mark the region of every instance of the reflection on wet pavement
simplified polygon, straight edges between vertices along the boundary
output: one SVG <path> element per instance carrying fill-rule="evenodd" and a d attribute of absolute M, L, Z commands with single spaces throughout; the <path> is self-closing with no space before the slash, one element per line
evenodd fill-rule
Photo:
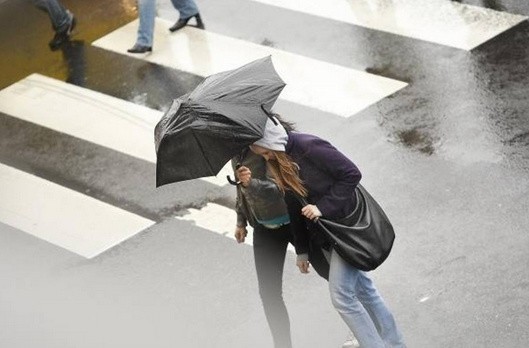
<path fill-rule="evenodd" d="M 454 52 L 450 53 L 428 50 L 421 47 L 406 47 L 408 51 L 407 61 L 395 59 L 378 70 L 381 74 L 389 76 L 400 76 L 404 71 L 411 81 L 411 86 L 378 104 L 374 112 L 381 125 L 387 132 L 389 139 L 402 145 L 429 155 L 435 153 L 444 157 L 469 163 L 482 161 L 496 163 L 506 158 L 508 164 L 515 163 L 528 169 L 529 149 L 525 140 L 529 127 L 528 109 L 529 103 L 527 99 L 529 79 L 525 69 L 529 64 L 529 51 L 526 41 L 529 36 L 529 24 L 525 22 L 518 26 L 515 35 L 504 34 L 470 53 Z"/>
<path fill-rule="evenodd" d="M 529 121 L 525 110 L 529 108 L 527 100 L 529 81 L 526 71 L 529 61 L 529 50 L 526 44 L 529 33 L 529 25 L 525 22 L 470 52 L 466 52 L 398 37 L 389 39 L 369 31 L 356 31 L 352 39 L 367 43 L 361 50 L 334 52 L 334 56 L 347 56 L 351 66 L 363 66 L 366 72 L 410 83 L 408 87 L 378 103 L 364 112 L 378 120 L 380 125 L 386 132 L 389 141 L 426 155 L 437 155 L 466 162 L 481 161 L 497 163 L 503 159 L 525 167 L 529 157 Z M 0 81 L 0 89 L 32 73 L 37 72 L 159 110 L 165 110 L 173 97 L 185 93 L 198 84 L 202 78 L 92 47 L 90 43 L 94 40 L 132 20 L 137 16 L 135 0 L 124 0 L 102 5 L 103 0 L 90 4 L 79 2 L 72 4 L 72 10 L 82 19 L 71 42 L 63 46 L 60 52 L 49 52 L 46 45 L 52 30 L 35 30 L 36 27 L 50 28 L 46 17 L 29 5 L 17 2 L 4 3 L 0 18 L 5 28 L 0 35 L 2 42 L 15 49 L 4 52 L 0 60 L 4 67 Z M 529 15 L 529 6 L 515 1 L 469 0 L 460 3 L 525 15 Z M 283 47 L 282 38 L 271 35 L 258 40 L 262 46 Z M 21 26 L 9 25 L 15 19 L 8 14 L 18 11 L 26 13 Z M 370 64 L 364 64 L 363 59 L 369 59 Z M 16 45 L 22 40 L 25 45 Z"/>

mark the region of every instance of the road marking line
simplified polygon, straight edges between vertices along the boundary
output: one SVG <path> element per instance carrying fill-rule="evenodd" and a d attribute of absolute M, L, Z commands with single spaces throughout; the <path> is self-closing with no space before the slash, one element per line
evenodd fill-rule
<path fill-rule="evenodd" d="M 209 203 L 201 209 L 193 209 L 195 208 L 188 209 L 189 213 L 181 217 L 176 217 L 177 220 L 193 222 L 197 226 L 229 238 L 235 240 L 234 235 L 237 218 L 236 212 L 232 209 L 213 203 Z M 248 225 L 248 235 L 244 244 L 253 245 L 253 229 Z M 295 252 L 293 246 L 289 243 L 288 250 Z"/>
<path fill-rule="evenodd" d="M 75 191 L 66 188 L 38 177 L 5 165 L 0 164 L 0 179 L 2 183 L 0 187 L 0 221 L 6 224 L 44 240 L 87 258 L 92 258 L 133 236 L 154 224 L 154 222 Z"/>
<path fill-rule="evenodd" d="M 276 69 L 287 85 L 281 94 L 281 99 L 307 106 L 344 117 L 348 117 L 405 87 L 406 83 L 306 57 L 299 55 L 190 27 L 185 28 L 173 34 L 167 32 L 171 22 L 157 18 L 155 27 L 154 50 L 152 54 L 131 56 L 201 76 L 206 76 L 223 71 L 236 68 L 253 60 L 271 55 Z M 126 55 L 126 50 L 136 39 L 138 23 L 137 19 L 92 43 L 96 46 Z"/>
<path fill-rule="evenodd" d="M 344 22 L 364 27 L 466 50 L 470 50 L 480 45 L 528 18 L 524 16 L 506 13 L 480 7 L 462 4 L 452 1 L 440 0 L 296 0 L 252 0 L 265 4 Z"/>
<path fill-rule="evenodd" d="M 154 128 L 163 113 L 155 110 L 123 100 L 37 74 L 32 74 L 24 79 L 0 91 L 0 111 L 17 118 L 109 148 L 149 162 L 156 163 L 156 158 L 154 144 Z M 232 172 L 229 162 L 217 177 L 204 178 L 204 180 L 220 186 L 227 185 L 226 176 Z"/>

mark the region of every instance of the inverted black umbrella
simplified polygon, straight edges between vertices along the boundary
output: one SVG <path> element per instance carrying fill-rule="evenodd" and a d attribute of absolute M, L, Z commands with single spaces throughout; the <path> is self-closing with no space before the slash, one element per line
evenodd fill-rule
<path fill-rule="evenodd" d="M 216 175 L 228 161 L 243 149 L 262 137 L 265 124 L 271 109 L 285 85 L 275 70 L 270 57 L 265 57 L 245 65 L 237 69 L 209 76 L 192 92 L 174 100 L 170 108 L 160 120 L 155 129 L 155 141 L 157 157 L 156 185 L 160 186 L 165 184 L 203 177 Z"/>

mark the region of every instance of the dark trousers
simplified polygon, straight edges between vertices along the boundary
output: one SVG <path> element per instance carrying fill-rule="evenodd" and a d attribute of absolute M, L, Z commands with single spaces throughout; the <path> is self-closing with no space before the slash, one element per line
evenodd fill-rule
<path fill-rule="evenodd" d="M 262 301 L 266 318 L 272 334 L 275 348 L 292 348 L 290 330 L 290 325 L 288 313 L 283 299 L 282 288 L 282 279 L 287 247 L 293 240 L 289 224 L 278 229 L 268 229 L 261 225 L 257 225 L 254 229 L 253 240 L 254 257 L 259 289 L 259 293 Z M 315 252 L 309 252 L 309 258 L 314 268 L 318 274 L 328 280 L 329 266 L 320 249 L 315 247 Z"/>
<path fill-rule="evenodd" d="M 262 301 L 266 318 L 272 334 L 275 348 L 292 348 L 290 329 L 290 325 L 288 313 L 283 299 L 282 290 L 282 279 L 285 259 L 288 243 L 292 241 L 292 237 L 289 224 L 278 229 L 268 229 L 261 225 L 257 225 L 254 229 L 253 240 L 254 257 L 259 289 L 259 293 Z"/>
<path fill-rule="evenodd" d="M 57 32 L 60 32 L 66 29 L 69 25 L 70 17 L 65 7 L 57 0 L 32 0 L 33 4 L 38 8 L 43 11 L 45 11 L 48 15 L 52 24 L 53 29 Z"/>

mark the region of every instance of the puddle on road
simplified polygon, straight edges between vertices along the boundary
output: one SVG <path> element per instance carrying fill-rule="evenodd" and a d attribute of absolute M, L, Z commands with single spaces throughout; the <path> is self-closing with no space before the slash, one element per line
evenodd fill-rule
<path fill-rule="evenodd" d="M 413 128 L 415 129 L 397 131 L 396 134 L 400 143 L 409 148 L 414 149 L 418 151 L 427 155 L 432 155 L 435 151 L 433 140 L 427 132 L 425 132 L 418 128 Z"/>

